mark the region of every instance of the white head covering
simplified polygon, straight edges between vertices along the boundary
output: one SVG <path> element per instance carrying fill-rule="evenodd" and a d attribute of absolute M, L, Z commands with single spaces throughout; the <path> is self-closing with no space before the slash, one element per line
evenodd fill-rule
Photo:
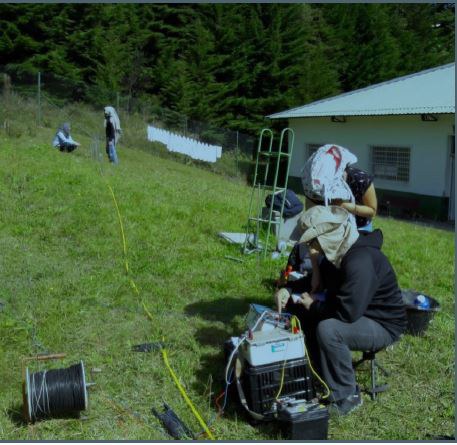
<path fill-rule="evenodd" d="M 310 241 L 316 237 L 327 259 L 339 268 L 343 257 L 353 244 L 357 241 L 359 234 L 354 220 L 348 211 L 341 207 L 337 206 L 314 206 L 305 212 L 300 219 L 300 223 L 304 232 L 299 241 L 301 243 Z"/>
<path fill-rule="evenodd" d="M 333 199 L 338 199 L 355 201 L 353 194 L 349 186 L 344 179 L 343 175 L 346 167 L 357 162 L 357 157 L 347 149 L 341 146 L 333 144 L 327 144 L 318 148 L 316 152 L 311 155 L 306 162 L 301 171 L 301 178 L 305 196 L 306 196 L 314 202 L 321 202 L 325 205 Z"/>
<path fill-rule="evenodd" d="M 105 106 L 104 111 L 105 115 L 108 115 L 113 126 L 115 131 L 115 142 L 117 143 L 118 140 L 122 131 L 119 118 L 117 113 L 113 106 Z M 106 127 L 107 122 L 106 117 L 104 121 L 104 126 Z"/>

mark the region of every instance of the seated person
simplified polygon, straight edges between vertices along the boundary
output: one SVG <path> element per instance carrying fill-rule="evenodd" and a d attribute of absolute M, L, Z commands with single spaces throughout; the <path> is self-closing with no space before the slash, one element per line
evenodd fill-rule
<path fill-rule="evenodd" d="M 372 231 L 372 220 L 375 216 L 377 211 L 377 198 L 375 188 L 373 182 L 373 176 L 362 170 L 352 166 L 348 166 L 345 170 L 343 177 L 348 184 L 355 198 L 355 203 L 342 202 L 338 204 L 354 215 L 356 219 L 356 223 L 359 231 Z"/>
<path fill-rule="evenodd" d="M 373 182 L 373 176 L 362 170 L 352 166 L 347 166 L 343 174 L 343 178 L 348 185 L 354 197 L 355 202 L 351 202 L 339 200 L 333 200 L 330 204 L 339 205 L 355 216 L 357 227 L 359 231 L 367 231 L 371 232 L 373 230 L 372 223 L 372 219 L 376 216 L 377 210 L 377 197 L 375 188 Z M 323 205 L 323 201 L 319 201 L 313 198 L 306 196 L 307 202 L 307 209 L 316 204 Z"/>
<path fill-rule="evenodd" d="M 307 160 L 302 170 L 302 182 L 304 193 L 307 199 L 306 207 L 307 209 L 314 204 L 321 205 L 327 204 L 338 205 L 344 208 L 354 216 L 359 231 L 373 231 L 371 220 L 375 217 L 377 210 L 377 197 L 373 182 L 373 176 L 353 166 L 357 161 L 357 157 L 347 149 L 341 146 L 332 144 L 327 144 L 318 148 Z"/>
<path fill-rule="evenodd" d="M 324 205 L 324 196 L 320 193 L 315 193 L 310 185 L 315 155 L 319 161 L 320 168 L 315 170 L 315 174 L 319 173 L 327 188 L 338 190 L 338 196 L 346 196 L 346 200 L 342 199 L 331 199 L 330 204 L 340 206 L 352 214 L 359 231 L 373 231 L 372 220 L 375 216 L 377 211 L 377 197 L 373 182 L 373 176 L 353 166 L 357 161 L 357 157 L 344 147 L 328 144 L 318 148 L 317 152 L 308 159 L 304 168 L 303 185 L 306 198 L 306 208 L 308 209 L 314 205 Z M 323 256 L 309 254 L 313 276 L 311 292 L 317 291 L 320 285 L 319 264 Z M 337 168 L 332 184 L 327 183 L 329 177 L 324 174 L 328 171 L 329 158 L 321 154 L 331 154 L 334 159 L 339 159 L 338 163 L 334 161 Z M 348 191 L 352 198 L 348 200 Z M 339 166 L 344 167 L 342 172 Z"/>
<path fill-rule="evenodd" d="M 340 415 L 345 415 L 363 403 L 355 378 L 352 362 L 351 350 L 364 351 L 374 351 L 385 347 L 395 342 L 406 329 L 406 313 L 395 273 L 387 258 L 381 251 L 383 236 L 380 230 L 362 233 L 358 232 L 355 223 L 346 210 L 338 206 L 314 206 L 301 216 L 301 225 L 306 229 L 299 242 L 308 244 L 312 254 L 320 253 L 325 256 L 319 267 L 323 287 L 326 291 L 325 302 L 311 291 L 311 278 L 307 277 L 287 284 L 286 288 L 279 289 L 275 295 L 278 311 L 285 309 L 299 318 L 304 332 L 311 359 L 331 391 L 330 399 L 330 410 Z M 291 297 L 291 293 L 300 294 L 296 304 Z"/>
<path fill-rule="evenodd" d="M 71 128 L 69 123 L 64 123 L 59 128 L 53 140 L 53 145 L 55 148 L 59 148 L 61 152 L 71 152 L 75 150 L 80 144 L 72 139 L 70 132 Z"/>

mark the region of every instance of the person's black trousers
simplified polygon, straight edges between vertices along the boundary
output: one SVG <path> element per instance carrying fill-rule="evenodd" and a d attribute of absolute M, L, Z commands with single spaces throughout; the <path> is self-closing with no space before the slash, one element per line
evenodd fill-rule
<path fill-rule="evenodd" d="M 63 152 L 70 152 L 74 151 L 77 147 L 78 146 L 73 144 L 67 143 L 62 143 L 59 147 L 60 151 Z"/>
<path fill-rule="evenodd" d="M 351 351 L 374 351 L 386 347 L 394 342 L 392 336 L 378 322 L 366 317 L 362 317 L 352 323 L 348 323 L 332 318 L 321 321 L 317 326 L 316 337 L 319 350 L 319 367 L 324 380 L 331 390 L 330 400 L 337 401 L 356 393 L 356 384 L 355 373 L 352 364 L 352 356 Z"/>

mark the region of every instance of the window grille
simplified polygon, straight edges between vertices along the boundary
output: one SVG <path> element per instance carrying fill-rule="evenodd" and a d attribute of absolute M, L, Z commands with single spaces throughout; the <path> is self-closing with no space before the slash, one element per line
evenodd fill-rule
<path fill-rule="evenodd" d="M 391 180 L 401 182 L 409 182 L 410 164 L 410 148 L 406 147 L 392 147 L 372 146 L 372 170 L 375 178 Z"/>
<path fill-rule="evenodd" d="M 325 144 L 306 144 L 307 150 L 307 156 L 308 158 L 314 153 L 318 150 L 317 149 L 323 145 Z"/>

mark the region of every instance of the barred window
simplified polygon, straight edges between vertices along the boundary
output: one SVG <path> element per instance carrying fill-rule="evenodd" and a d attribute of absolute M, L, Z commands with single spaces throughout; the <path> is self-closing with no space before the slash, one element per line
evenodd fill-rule
<path fill-rule="evenodd" d="M 410 164 L 410 147 L 392 147 L 372 146 L 372 170 L 375 178 L 391 180 L 401 182 L 409 182 Z"/>
<path fill-rule="evenodd" d="M 317 144 L 313 143 L 315 144 L 306 144 L 306 149 L 308 159 L 313 153 L 314 153 L 318 150 L 317 149 L 323 145 L 325 144 Z"/>

